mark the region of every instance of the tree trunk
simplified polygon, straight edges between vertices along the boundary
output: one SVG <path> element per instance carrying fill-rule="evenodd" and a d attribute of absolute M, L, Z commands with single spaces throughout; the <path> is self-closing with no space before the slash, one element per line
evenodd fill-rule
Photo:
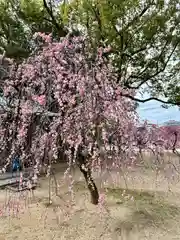
<path fill-rule="evenodd" d="M 88 189 L 89 189 L 91 196 L 91 203 L 95 205 L 97 205 L 99 201 L 99 195 L 98 190 L 92 176 L 92 173 L 90 167 L 88 165 L 88 158 L 89 160 L 91 156 L 88 154 L 83 154 L 83 150 L 82 146 L 79 146 L 76 156 L 76 162 L 86 181 Z M 73 157 L 74 155 L 75 150 L 72 146 L 71 148 L 71 153 Z"/>
<path fill-rule="evenodd" d="M 87 186 L 90 192 L 91 196 L 91 200 L 92 204 L 96 205 L 98 204 L 99 196 L 98 190 L 96 186 L 92 177 L 92 175 L 91 171 L 87 166 L 86 168 L 85 164 L 80 164 L 79 166 L 80 170 L 83 174 L 87 184 Z"/>

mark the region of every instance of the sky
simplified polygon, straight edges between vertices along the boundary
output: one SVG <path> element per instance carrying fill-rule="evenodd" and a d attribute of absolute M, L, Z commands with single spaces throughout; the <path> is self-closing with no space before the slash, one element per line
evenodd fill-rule
<path fill-rule="evenodd" d="M 138 113 L 140 117 L 141 120 L 148 120 L 153 123 L 158 124 L 162 124 L 167 121 L 171 120 L 180 121 L 180 108 L 174 106 L 172 107 L 167 108 L 169 109 L 162 108 L 162 103 L 153 100 L 145 103 L 140 103 L 138 109 Z M 142 98 L 138 93 L 137 97 L 142 99 Z M 143 99 L 144 98 L 149 96 L 148 95 L 144 95 Z"/>

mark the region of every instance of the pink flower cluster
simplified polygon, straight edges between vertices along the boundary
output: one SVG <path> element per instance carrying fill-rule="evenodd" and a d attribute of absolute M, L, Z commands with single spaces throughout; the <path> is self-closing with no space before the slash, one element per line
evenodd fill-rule
<path fill-rule="evenodd" d="M 41 96 L 35 95 L 34 96 L 33 94 L 32 99 L 40 104 L 40 105 L 45 106 L 46 104 L 46 96 L 44 95 L 39 95 Z"/>
<path fill-rule="evenodd" d="M 86 46 L 86 40 L 81 37 L 70 38 L 66 38 L 60 42 L 53 42 L 51 35 L 47 35 L 43 33 L 37 33 L 34 37 L 39 37 L 45 40 L 45 46 L 35 55 L 30 57 L 16 68 L 13 68 L 9 78 L 6 82 L 6 89 L 11 92 L 11 101 L 16 107 L 16 115 L 14 115 L 14 123 L 12 130 L 17 129 L 17 133 L 16 137 L 11 133 L 7 133 L 15 139 L 12 142 L 16 148 L 21 149 L 22 156 L 31 156 L 36 159 L 36 166 L 42 166 L 41 161 L 48 162 L 50 158 L 58 158 L 58 153 L 61 149 L 61 144 L 67 144 L 75 149 L 81 146 L 86 152 L 92 156 L 90 162 L 99 159 L 95 162 L 102 162 L 111 161 L 112 157 L 117 166 L 121 162 L 125 162 L 133 159 L 134 153 L 132 150 L 135 142 L 134 133 L 138 122 L 138 118 L 134 107 L 134 103 L 121 96 L 122 92 L 127 93 L 127 90 L 122 89 L 116 82 L 116 76 L 110 63 L 107 65 L 104 60 L 98 49 L 96 56 L 91 55 Z M 47 134 L 50 141 L 42 141 L 42 138 Z M 110 52 L 112 48 L 103 49 L 103 52 Z M 8 140 L 4 139 L 4 149 Z M 71 158 L 71 154 L 66 152 L 68 158 Z M 11 130 L 11 123 L 9 121 L 9 125 Z M 7 85 L 11 82 L 11 86 Z"/>

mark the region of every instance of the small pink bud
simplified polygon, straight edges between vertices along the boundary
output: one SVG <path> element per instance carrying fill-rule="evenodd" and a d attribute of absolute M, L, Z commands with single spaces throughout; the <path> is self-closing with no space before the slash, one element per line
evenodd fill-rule
<path fill-rule="evenodd" d="M 79 91 L 80 96 L 83 97 L 85 93 L 85 90 L 82 88 L 80 88 Z"/>

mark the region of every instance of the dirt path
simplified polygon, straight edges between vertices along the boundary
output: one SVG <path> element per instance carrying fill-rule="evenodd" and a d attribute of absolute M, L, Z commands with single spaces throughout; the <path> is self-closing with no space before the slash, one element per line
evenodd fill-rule
<path fill-rule="evenodd" d="M 64 183 L 62 174 L 57 174 L 57 178 L 59 182 L 59 194 L 63 199 L 55 196 L 54 182 L 52 184 L 52 204 L 48 207 L 48 180 L 42 179 L 40 188 L 35 191 L 33 197 L 32 193 L 26 193 L 22 195 L 7 193 L 3 190 L 0 194 L 1 210 L 3 214 L 0 218 L 0 240 L 55 240 L 59 239 L 88 240 L 107 240 L 111 239 L 118 240 L 143 240 L 147 239 L 152 240 L 176 240 L 180 239 L 180 190 L 179 176 L 167 180 L 166 176 L 160 175 L 156 176 L 156 174 L 149 171 L 136 171 L 130 171 L 124 172 L 124 177 L 119 173 L 104 174 L 103 177 L 96 174 L 96 181 L 102 197 L 106 194 L 104 206 L 93 206 L 89 201 L 89 195 L 85 185 L 81 175 L 78 171 L 74 171 L 74 177 L 76 181 L 74 185 L 75 199 L 75 205 L 72 205 L 70 193 L 68 191 L 68 178 Z M 10 199 L 10 203 L 5 206 L 3 211 L 3 204 Z M 126 179 L 126 184 L 123 180 Z M 17 205 L 19 201 L 20 206 Z"/>

